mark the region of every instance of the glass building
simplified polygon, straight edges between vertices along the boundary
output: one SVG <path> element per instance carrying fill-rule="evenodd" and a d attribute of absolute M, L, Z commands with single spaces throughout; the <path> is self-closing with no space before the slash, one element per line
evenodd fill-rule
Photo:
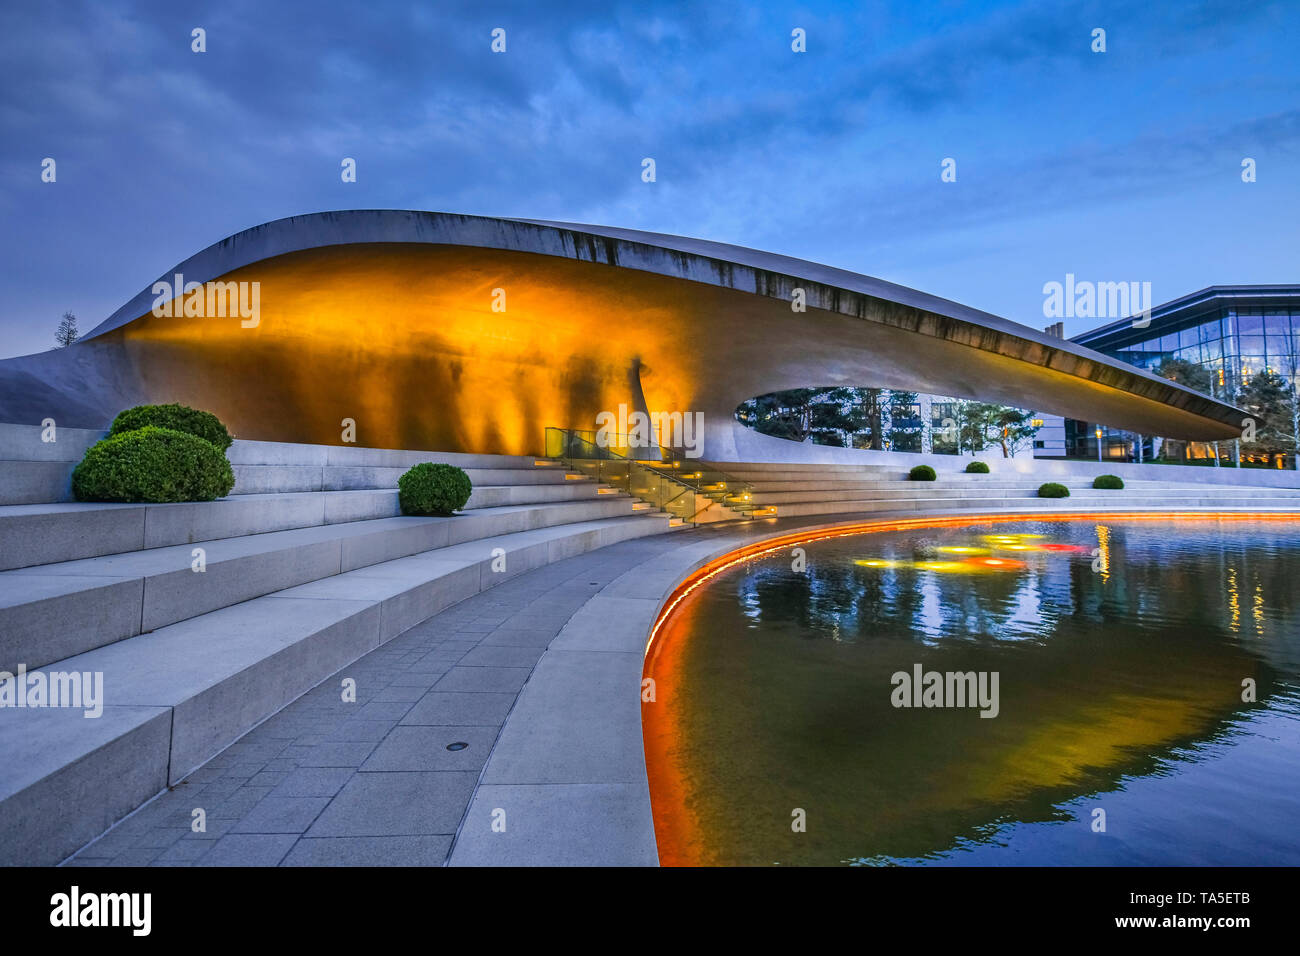
<path fill-rule="evenodd" d="M 1204 367 L 1209 373 L 1212 396 L 1231 403 L 1253 376 L 1266 371 L 1278 374 L 1300 389 L 1300 285 L 1272 285 L 1268 286 L 1214 286 L 1153 308 L 1148 325 L 1140 319 L 1124 319 L 1074 337 L 1070 340 L 1134 365 L 1154 371 L 1169 359 L 1181 359 Z M 1169 457 L 1202 458 L 1213 456 L 1215 446 L 1202 443 L 1164 443 L 1154 436 L 1140 436 L 1108 429 L 1104 424 L 1066 420 L 1065 455 L 1097 459 L 1099 429 L 1102 458 L 1129 460 L 1138 458 Z M 1218 448 L 1220 458 L 1231 458 L 1231 443 L 1221 441 Z"/>

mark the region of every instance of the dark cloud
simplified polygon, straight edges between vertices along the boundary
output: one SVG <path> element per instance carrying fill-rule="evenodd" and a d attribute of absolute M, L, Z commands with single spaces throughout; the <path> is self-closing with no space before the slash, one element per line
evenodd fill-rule
<path fill-rule="evenodd" d="M 1103 206 L 1238 184 L 1232 171 L 1243 148 L 1262 153 L 1259 193 L 1271 197 L 1250 241 L 1283 241 L 1295 212 L 1298 67 L 1286 37 L 1300 18 L 1288 4 L 1176 3 L 1145 5 L 1002 3 L 784 5 L 321 2 L 307 5 L 238 1 L 188 6 L 166 3 L 8 5 L 0 14 L 0 215 L 5 216 L 3 354 L 45 348 L 61 312 L 73 308 L 89 329 L 163 270 L 207 244 L 264 220 L 327 208 L 400 207 L 606 222 L 753 245 L 875 273 L 879 265 L 909 271 L 898 255 L 934 249 L 951 256 L 943 290 L 992 311 L 1011 311 L 1019 299 L 990 286 L 980 249 L 1014 249 L 1032 229 L 1037 247 L 1065 247 L 1086 261 L 1100 242 L 1071 233 L 1068 222 Z M 1211 281 L 1238 282 L 1231 235 L 1215 276 L 1189 264 L 1186 291 Z M 1019 288 L 1041 285 L 1038 263 L 1008 263 L 1006 277 Z M 946 155 L 959 159 L 959 183 L 940 185 L 937 164 Z M 1107 28 L 1110 52 L 1100 57 L 1088 49 L 1093 26 Z M 344 155 L 357 159 L 360 181 L 345 186 L 337 175 Z M 649 187 L 638 176 L 645 155 L 657 159 L 660 181 Z M 1150 251 L 1137 236 L 1114 237 L 1138 262 Z M 38 182 L 44 156 L 59 160 L 57 185 Z M 790 29 L 808 30 L 808 54 L 790 53 Z M 490 30 L 507 29 L 508 54 L 489 52 Z M 190 52 L 190 29 L 207 29 L 208 53 Z"/>

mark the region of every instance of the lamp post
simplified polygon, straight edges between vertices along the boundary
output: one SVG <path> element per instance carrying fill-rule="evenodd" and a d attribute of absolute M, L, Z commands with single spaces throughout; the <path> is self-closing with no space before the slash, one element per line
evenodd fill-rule
<path fill-rule="evenodd" d="M 1095 430 L 1095 434 L 1097 441 L 1097 448 L 1098 460 L 1100 463 L 1103 459 L 1102 454 L 1102 428 L 1098 425 Z"/>

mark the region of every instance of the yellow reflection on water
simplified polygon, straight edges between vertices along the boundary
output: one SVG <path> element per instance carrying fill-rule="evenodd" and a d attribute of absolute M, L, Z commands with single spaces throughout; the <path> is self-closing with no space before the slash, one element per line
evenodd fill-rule
<path fill-rule="evenodd" d="M 1229 628 L 1234 634 L 1240 631 L 1241 604 L 1237 581 L 1237 573 L 1235 568 L 1229 567 L 1227 571 L 1227 577 L 1229 598 L 1228 605 L 1230 613 Z"/>
<path fill-rule="evenodd" d="M 1097 525 L 1095 529 L 1098 543 L 1097 555 L 1101 561 L 1098 570 L 1102 577 L 1103 581 L 1109 580 L 1110 562 L 1110 528 L 1104 525 Z"/>
<path fill-rule="evenodd" d="M 1261 585 L 1256 584 L 1254 595 L 1253 615 L 1255 623 L 1255 629 L 1256 635 L 1262 637 L 1264 632 L 1264 599 Z"/>

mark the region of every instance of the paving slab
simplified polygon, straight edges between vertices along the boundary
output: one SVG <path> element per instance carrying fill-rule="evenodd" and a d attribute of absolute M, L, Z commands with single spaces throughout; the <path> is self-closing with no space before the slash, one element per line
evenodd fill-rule
<path fill-rule="evenodd" d="M 477 790 L 451 857 L 451 866 L 658 866 L 648 789 L 643 784 L 573 784 L 530 786 L 483 785 Z"/>
<path fill-rule="evenodd" d="M 422 835 L 418 836 L 306 838 L 299 840 L 280 865 L 297 866 L 426 867 L 443 865 L 451 844 L 451 837 L 443 835 Z"/>
<path fill-rule="evenodd" d="M 379 772 L 357 773 L 332 800 L 306 833 L 310 837 L 454 835 L 476 784 L 478 773 L 457 771 L 431 771 L 427 772 Z"/>

